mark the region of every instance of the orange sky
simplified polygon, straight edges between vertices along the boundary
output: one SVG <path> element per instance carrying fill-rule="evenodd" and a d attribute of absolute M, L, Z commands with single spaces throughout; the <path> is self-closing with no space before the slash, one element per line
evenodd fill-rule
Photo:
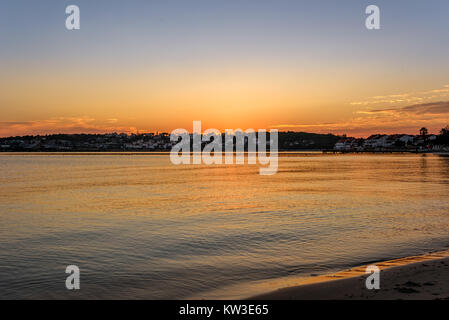
<path fill-rule="evenodd" d="M 364 22 L 364 8 L 362 4 L 328 2 L 319 4 L 284 1 L 250 1 L 244 4 L 232 0 L 225 2 L 196 2 L 189 5 L 179 1 L 178 6 L 131 1 L 126 4 L 112 3 L 106 12 L 102 6 L 90 1 L 80 1 L 83 20 L 80 30 L 67 31 L 64 26 L 64 5 L 55 1 L 39 5 L 33 4 L 25 11 L 13 1 L 1 2 L 0 7 L 0 20 L 6 23 L 0 34 L 0 136 L 61 133 L 143 132 L 170 131 L 177 128 L 192 129 L 192 120 L 202 120 L 203 128 L 230 129 L 272 129 L 366 136 L 375 133 L 416 133 L 423 126 L 436 133 L 449 123 L 449 76 L 447 29 L 447 1 L 439 1 L 430 6 L 423 3 L 410 8 L 388 1 L 382 1 L 382 29 L 375 31 L 366 30 Z"/>
<path fill-rule="evenodd" d="M 36 72 L 31 75 L 13 77 L 1 82 L 2 103 L 11 107 L 2 111 L 4 121 L 0 123 L 0 136 L 57 133 L 138 132 L 170 131 L 177 128 L 191 129 L 193 120 L 201 120 L 204 128 L 231 129 L 242 128 L 267 129 L 276 128 L 282 131 L 301 131 L 366 136 L 375 132 L 396 133 L 416 133 L 423 126 L 427 126 L 431 132 L 437 132 L 448 123 L 449 101 L 449 85 L 414 87 L 409 91 L 390 90 L 388 81 L 378 86 L 380 94 L 375 94 L 376 90 L 366 90 L 368 81 L 340 70 L 337 74 L 347 80 L 337 84 L 332 76 L 315 75 L 312 70 L 307 71 L 310 77 L 295 77 L 296 72 L 283 70 L 251 69 L 226 70 L 179 70 L 175 73 L 162 72 L 149 76 L 144 72 L 129 73 L 121 70 L 119 74 L 87 75 L 76 71 L 68 78 L 54 72 L 47 75 Z"/>

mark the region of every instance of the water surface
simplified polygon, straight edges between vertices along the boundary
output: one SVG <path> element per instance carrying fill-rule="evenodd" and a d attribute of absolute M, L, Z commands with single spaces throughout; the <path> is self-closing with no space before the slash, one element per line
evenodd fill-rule
<path fill-rule="evenodd" d="M 223 298 L 249 296 L 262 282 L 331 272 L 369 262 L 443 249 L 449 244 L 449 158 L 435 155 L 340 155 L 298 154 L 280 156 L 278 174 L 271 176 L 259 176 L 259 167 L 251 165 L 217 166 L 172 166 L 167 155 L 107 154 L 72 155 L 0 154 L 0 298 L 132 298 L 169 299 L 207 297 Z M 74 264 L 81 268 L 81 290 L 74 292 L 65 289 L 65 267 Z"/>

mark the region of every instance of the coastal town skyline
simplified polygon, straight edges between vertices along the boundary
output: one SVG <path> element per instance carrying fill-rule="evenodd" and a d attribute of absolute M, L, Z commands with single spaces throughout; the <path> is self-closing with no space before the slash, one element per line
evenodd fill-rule
<path fill-rule="evenodd" d="M 307 150 L 343 152 L 411 152 L 415 153 L 438 152 L 447 152 L 449 148 L 449 125 L 440 130 L 439 134 L 431 134 L 425 126 L 419 130 L 419 134 L 394 134 L 390 135 L 384 134 L 374 134 L 366 138 L 358 138 L 345 135 L 322 134 L 290 131 L 278 133 L 280 151 L 296 151 Z M 178 142 L 168 133 L 162 132 L 142 133 L 134 134 L 118 133 L 96 134 L 59 134 L 0 138 L 0 152 L 22 152 L 45 151 L 56 152 L 89 151 L 97 152 L 106 151 L 170 151 Z M 224 148 L 229 138 L 232 143 L 232 150 L 236 150 L 237 136 L 231 132 L 221 133 L 221 143 Z M 242 141 L 244 150 L 249 151 L 247 148 L 250 140 L 257 144 L 258 138 L 257 132 L 252 138 L 242 132 L 244 137 Z M 199 141 L 203 141 L 202 148 L 207 145 L 202 132 L 197 134 L 203 136 Z M 190 133 L 191 138 L 196 134 Z"/>
<path fill-rule="evenodd" d="M 38 130 L 37 132 L 21 134 L 9 134 L 0 135 L 0 138 L 8 138 L 32 136 L 70 135 L 112 135 L 110 134 L 133 136 L 152 134 L 150 135 L 168 135 L 172 132 L 175 132 L 178 128 L 170 130 L 141 130 L 137 129 L 129 131 L 130 130 L 120 131 L 112 127 L 108 130 L 94 130 L 92 131 L 88 129 L 83 132 L 81 128 L 77 128 L 72 131 L 69 130 L 71 129 L 52 132 L 52 130 L 47 132 Z M 429 135 L 436 135 L 441 134 L 442 130 L 446 130 L 449 125 L 441 127 L 433 126 L 431 131 L 426 127 L 416 127 L 402 132 L 394 130 L 396 132 L 387 132 L 375 131 L 361 135 L 352 135 L 345 132 L 337 133 L 333 132 L 332 130 L 324 131 L 317 130 L 316 132 L 300 130 L 295 130 L 287 128 L 278 129 L 278 133 L 298 133 L 327 135 L 331 135 L 361 139 L 365 139 L 375 135 L 418 135 L 419 131 L 423 128 L 427 130 Z M 260 128 L 236 128 L 230 130 L 244 131 L 248 129 L 256 130 Z M 213 128 L 218 131 L 224 135 L 227 129 L 222 130 Z M 194 133 L 193 129 L 185 128 L 190 134 Z"/>

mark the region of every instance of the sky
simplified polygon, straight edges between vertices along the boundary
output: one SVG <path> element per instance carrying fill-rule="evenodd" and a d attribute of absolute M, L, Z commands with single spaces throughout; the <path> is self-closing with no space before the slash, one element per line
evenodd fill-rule
<path fill-rule="evenodd" d="M 420 1 L 416 0 L 377 1 L 349 0 L 343 1 L 257 0 L 166 0 L 162 1 L 136 0 L 121 1 L 103 0 L 46 0 L 40 1 L 0 0 L 0 136 L 61 133 L 141 132 L 170 131 L 181 127 L 192 131 L 192 120 L 202 120 L 203 128 L 230 129 L 272 129 L 367 136 L 376 133 L 417 133 L 423 125 L 435 134 L 449 122 L 449 0 Z M 75 4 L 80 8 L 81 29 L 68 31 L 65 26 L 65 7 Z M 380 30 L 368 30 L 365 26 L 365 7 L 375 4 L 380 8 Z"/>

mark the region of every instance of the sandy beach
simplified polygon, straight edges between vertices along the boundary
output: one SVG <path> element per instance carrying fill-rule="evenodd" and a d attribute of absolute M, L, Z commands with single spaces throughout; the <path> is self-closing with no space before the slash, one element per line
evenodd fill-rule
<path fill-rule="evenodd" d="M 280 289 L 272 292 L 252 297 L 251 299 L 272 300 L 357 300 L 363 299 L 384 300 L 402 300 L 423 299 L 427 300 L 442 299 L 449 299 L 449 251 L 443 251 L 420 256 L 416 256 L 374 263 L 380 270 L 380 290 L 368 290 L 365 285 L 366 278 L 370 275 L 365 273 L 366 265 L 328 275 L 311 278 L 303 284 Z"/>

